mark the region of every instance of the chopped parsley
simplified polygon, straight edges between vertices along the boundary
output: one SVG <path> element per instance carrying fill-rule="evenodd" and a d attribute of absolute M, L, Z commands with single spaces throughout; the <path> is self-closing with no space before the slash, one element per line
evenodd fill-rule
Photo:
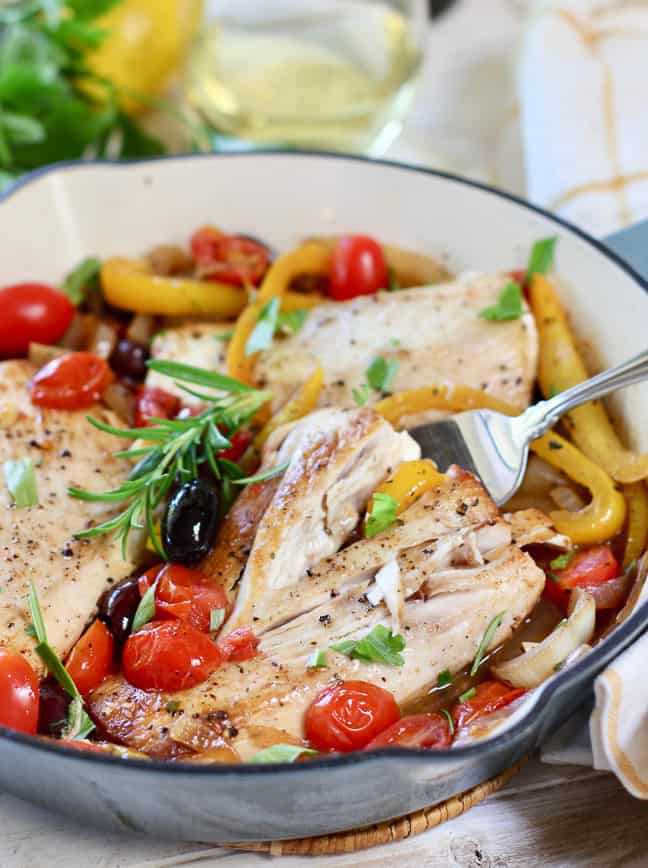
<path fill-rule="evenodd" d="M 365 518 L 364 537 L 370 538 L 387 529 L 396 521 L 397 513 L 399 506 L 398 502 L 389 494 L 380 492 L 375 492 Z"/>
<path fill-rule="evenodd" d="M 302 755 L 317 755 L 317 751 L 302 746 L 279 743 L 258 752 L 249 759 L 250 763 L 264 764 L 277 763 L 292 763 Z"/>
<path fill-rule="evenodd" d="M 550 563 L 551 570 L 558 570 L 565 569 L 569 564 L 575 555 L 575 551 L 567 551 L 553 559 Z M 552 577 L 557 581 L 560 581 L 556 577 Z"/>
<path fill-rule="evenodd" d="M 361 407 L 365 405 L 370 397 L 371 389 L 368 383 L 364 383 L 356 389 L 357 388 L 353 388 L 352 391 L 353 397 L 357 405 Z"/>
<path fill-rule="evenodd" d="M 389 629 L 382 624 L 378 624 L 363 638 L 359 640 L 347 640 L 333 644 L 329 647 L 348 657 L 369 662 L 378 662 L 394 666 L 404 666 L 404 658 L 400 653 L 405 647 L 405 640 L 401 634 L 393 635 Z"/>
<path fill-rule="evenodd" d="M 277 330 L 292 335 L 296 334 L 300 331 L 304 324 L 308 315 L 308 310 L 296 310 L 290 311 L 280 312 L 277 318 Z"/>
<path fill-rule="evenodd" d="M 452 676 L 449 670 L 447 669 L 439 673 L 437 680 L 437 687 L 441 689 L 449 686 L 452 682 Z"/>
<path fill-rule="evenodd" d="M 475 696 L 477 691 L 475 687 L 472 687 L 459 696 L 459 702 L 463 702 L 467 701 Z"/>
<path fill-rule="evenodd" d="M 451 736 L 454 735 L 455 729 L 454 722 L 452 717 L 450 713 L 446 708 L 441 708 L 440 712 L 447 720 Z"/>
<path fill-rule="evenodd" d="M 75 307 L 79 307 L 85 300 L 89 291 L 94 292 L 100 291 L 99 277 L 101 268 L 101 261 L 94 257 L 89 257 L 82 260 L 80 264 L 73 269 L 66 277 L 61 288 Z"/>
<path fill-rule="evenodd" d="M 13 501 L 17 507 L 31 507 L 39 504 L 34 466 L 30 457 L 18 460 L 10 460 L 3 463 L 3 473 L 6 484 Z"/>
<path fill-rule="evenodd" d="M 474 677 L 478 670 L 498 628 L 501 624 L 506 611 L 504 610 L 496 615 L 488 625 L 478 647 L 473 663 L 470 670 L 470 676 Z"/>
<path fill-rule="evenodd" d="M 214 338 L 219 341 L 223 342 L 227 342 L 232 339 L 235 329 L 231 328 L 214 334 Z"/>
<path fill-rule="evenodd" d="M 321 650 L 314 650 L 310 656 L 307 662 L 307 668 L 327 668 L 327 663 L 326 652 Z"/>
<path fill-rule="evenodd" d="M 170 700 L 165 703 L 164 709 L 169 713 L 174 714 L 178 712 L 180 708 L 180 703 L 175 700 Z"/>
<path fill-rule="evenodd" d="M 382 356 L 377 356 L 371 363 L 366 371 L 366 378 L 369 385 L 378 392 L 387 392 L 396 377 L 399 367 L 400 362 L 396 359 L 386 359 Z"/>
<path fill-rule="evenodd" d="M 496 304 L 491 306 L 486 307 L 479 311 L 479 317 L 493 321 L 506 321 L 516 319 L 523 315 L 524 310 L 522 300 L 522 291 L 520 285 L 515 281 L 509 281 L 502 289 L 499 294 Z"/>
<path fill-rule="evenodd" d="M 530 255 L 525 280 L 528 282 L 534 273 L 545 274 L 551 269 L 554 259 L 555 248 L 558 238 L 554 236 L 536 241 L 533 246 Z"/>

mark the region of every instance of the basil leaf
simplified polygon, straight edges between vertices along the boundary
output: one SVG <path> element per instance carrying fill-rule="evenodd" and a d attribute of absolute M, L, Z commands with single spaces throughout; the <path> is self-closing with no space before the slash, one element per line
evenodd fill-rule
<path fill-rule="evenodd" d="M 463 702 L 467 701 L 475 696 L 477 691 L 475 687 L 471 687 L 466 691 L 459 696 L 459 702 Z"/>
<path fill-rule="evenodd" d="M 547 273 L 552 267 L 554 259 L 555 248 L 557 241 L 557 236 L 536 241 L 533 245 L 530 255 L 525 280 L 527 281 L 536 273 L 543 274 Z"/>
<path fill-rule="evenodd" d="M 474 677 L 478 670 L 498 628 L 501 624 L 506 610 L 496 614 L 487 627 L 485 632 L 479 645 L 472 665 L 470 671 L 470 676 Z"/>
<path fill-rule="evenodd" d="M 317 755 L 317 751 L 297 745 L 285 744 L 279 743 L 260 751 L 251 757 L 248 761 L 250 763 L 265 764 L 276 763 L 292 763 L 298 758 L 303 755 Z"/>
<path fill-rule="evenodd" d="M 367 402 L 371 393 L 371 389 L 368 383 L 363 383 L 360 387 L 356 388 L 352 388 L 352 392 L 355 403 L 360 407 L 365 406 Z"/>
<path fill-rule="evenodd" d="M 155 600 L 155 594 L 159 579 L 156 579 L 154 583 L 149 587 L 141 599 L 134 616 L 131 629 L 132 634 L 152 620 L 154 616 L 156 607 Z"/>
<path fill-rule="evenodd" d="M 575 551 L 568 551 L 553 559 L 550 563 L 551 570 L 560 570 L 566 568 L 569 564 L 575 555 Z M 555 580 L 559 581 L 558 579 Z"/>
<path fill-rule="evenodd" d="M 79 307 L 86 299 L 88 290 L 99 290 L 99 277 L 101 266 L 101 261 L 94 257 L 88 257 L 81 261 L 66 277 L 61 288 L 75 307 Z"/>
<path fill-rule="evenodd" d="M 524 310 L 522 302 L 522 293 L 520 285 L 514 281 L 509 281 L 499 293 L 497 301 L 495 305 L 481 309 L 478 314 L 481 318 L 493 321 L 506 321 L 516 319 L 523 315 Z"/>
<path fill-rule="evenodd" d="M 292 311 L 279 312 L 276 325 L 277 331 L 283 331 L 291 335 L 297 334 L 303 326 L 308 315 L 308 310 L 296 310 Z"/>
<path fill-rule="evenodd" d="M 3 473 L 6 484 L 13 501 L 17 507 L 21 508 L 39 505 L 35 473 L 31 458 L 23 458 L 25 459 L 5 461 L 3 465 Z"/>
<path fill-rule="evenodd" d="M 218 608 L 210 610 L 210 626 L 209 628 L 211 632 L 218 630 L 222 625 L 224 621 L 225 615 L 225 608 Z"/>
<path fill-rule="evenodd" d="M 314 650 L 310 656 L 307 662 L 307 668 L 327 668 L 327 663 L 326 652 L 319 650 Z"/>
<path fill-rule="evenodd" d="M 396 376 L 399 368 L 400 362 L 396 359 L 392 359 L 388 360 L 381 356 L 377 356 L 366 370 L 366 376 L 368 384 L 377 391 L 384 392 L 388 390 Z"/>
<path fill-rule="evenodd" d="M 371 505 L 366 515 L 365 520 L 364 537 L 370 538 L 387 529 L 396 521 L 397 512 L 399 505 L 391 495 L 379 492 L 375 492 L 372 497 Z"/>
<path fill-rule="evenodd" d="M 348 640 L 330 645 L 332 649 L 353 659 L 358 659 L 370 662 L 379 662 L 394 666 L 403 666 L 405 661 L 400 653 L 405 647 L 405 640 L 401 634 L 393 635 L 389 629 L 382 624 L 378 624 L 373 630 L 360 640 Z"/>
<path fill-rule="evenodd" d="M 261 310 L 258 315 L 257 322 L 246 343 L 245 348 L 245 355 L 249 356 L 263 350 L 267 350 L 272 345 L 272 340 L 276 330 L 279 313 L 280 299 L 276 297 L 268 302 Z"/>

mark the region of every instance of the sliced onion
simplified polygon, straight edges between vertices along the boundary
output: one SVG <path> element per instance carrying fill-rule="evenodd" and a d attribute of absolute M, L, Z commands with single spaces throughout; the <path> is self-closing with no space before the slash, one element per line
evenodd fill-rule
<path fill-rule="evenodd" d="M 116 329 L 107 323 L 99 321 L 89 346 L 89 351 L 102 358 L 107 360 L 112 353 L 116 345 L 118 337 Z"/>
<path fill-rule="evenodd" d="M 626 573 L 621 576 L 596 585 L 579 585 L 583 590 L 591 595 L 594 599 L 598 610 L 617 609 L 624 603 L 628 595 L 628 592 L 633 580 L 630 573 Z"/>
<path fill-rule="evenodd" d="M 593 597 L 581 588 L 575 588 L 571 593 L 567 619 L 558 624 L 544 640 L 517 657 L 492 667 L 496 676 L 516 687 L 529 689 L 537 686 L 555 673 L 559 667 L 579 646 L 589 643 L 593 636 L 595 627 L 596 605 Z"/>

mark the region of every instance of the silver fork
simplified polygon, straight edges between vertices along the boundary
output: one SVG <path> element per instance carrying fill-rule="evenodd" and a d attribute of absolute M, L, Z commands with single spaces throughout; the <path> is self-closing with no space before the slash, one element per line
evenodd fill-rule
<path fill-rule="evenodd" d="M 529 443 L 544 433 L 572 408 L 648 378 L 648 349 L 628 361 L 599 374 L 549 399 L 531 406 L 517 417 L 510 417 L 491 410 L 476 410 L 464 412 L 447 419 L 413 428 L 410 433 L 421 446 L 423 456 L 433 459 L 442 472 L 455 463 L 478 476 L 498 506 L 507 502 L 521 485 L 528 459 Z"/>

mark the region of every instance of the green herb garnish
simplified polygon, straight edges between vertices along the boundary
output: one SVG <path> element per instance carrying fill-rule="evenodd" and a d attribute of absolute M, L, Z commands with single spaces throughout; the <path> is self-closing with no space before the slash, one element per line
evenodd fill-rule
<path fill-rule="evenodd" d="M 514 281 L 509 281 L 499 293 L 497 301 L 495 305 L 484 308 L 480 310 L 478 315 L 482 318 L 493 321 L 506 321 L 519 318 L 524 312 L 522 301 L 522 293 L 520 285 Z"/>
<path fill-rule="evenodd" d="M 69 707 L 66 726 L 63 732 L 63 737 L 69 739 L 79 739 L 84 738 L 94 730 L 94 725 L 84 709 L 83 700 L 74 682 L 54 649 L 49 645 L 44 622 L 34 583 L 30 579 L 28 601 L 35 634 L 38 643 L 35 650 L 42 660 L 50 673 L 72 700 Z"/>
<path fill-rule="evenodd" d="M 445 708 L 440 709 L 440 713 L 445 716 L 450 730 L 450 734 L 454 736 L 455 729 L 454 722 L 450 712 Z"/>
<path fill-rule="evenodd" d="M 126 504 L 118 515 L 94 527 L 77 532 L 76 538 L 89 538 L 112 532 L 121 540 L 124 557 L 129 533 L 134 528 L 145 528 L 158 555 L 167 559 L 155 529 L 155 511 L 165 499 L 173 485 L 197 478 L 201 467 L 208 468 L 217 479 L 233 479 L 240 486 L 280 472 L 282 468 L 274 468 L 266 473 L 246 478 L 238 466 L 218 456 L 220 451 L 231 447 L 230 437 L 272 397 L 271 392 L 255 390 L 243 383 L 221 374 L 171 361 L 153 360 L 147 363 L 151 370 L 173 378 L 181 389 L 206 403 L 207 407 L 199 415 L 186 419 L 151 419 L 151 427 L 119 429 L 92 418 L 87 419 L 99 430 L 130 440 L 140 437 L 149 442 L 145 447 L 115 453 L 119 457 L 140 458 L 127 479 L 115 490 L 96 493 L 73 487 L 68 490 L 69 495 L 88 501 L 109 502 Z M 215 390 L 222 394 L 216 395 L 197 390 L 194 386 Z"/>
<path fill-rule="evenodd" d="M 495 616 L 488 625 L 477 650 L 470 672 L 471 677 L 475 676 L 489 648 L 495 634 L 501 624 L 506 611 L 506 609 Z"/>
<path fill-rule="evenodd" d="M 377 391 L 384 392 L 388 390 L 396 376 L 399 368 L 399 362 L 396 358 L 388 360 L 381 356 L 377 356 L 371 363 L 366 371 L 366 376 L 368 384 Z"/>
<path fill-rule="evenodd" d="M 170 700 L 165 703 L 164 709 L 169 713 L 173 714 L 177 713 L 180 708 L 180 703 L 175 700 Z"/>
<path fill-rule="evenodd" d="M 142 597 L 134 614 L 131 629 L 133 633 L 152 620 L 155 614 L 156 606 L 155 595 L 159 579 L 158 577 L 154 582 L 146 591 Z"/>
<path fill-rule="evenodd" d="M 302 755 L 317 755 L 317 751 L 297 745 L 285 744 L 279 743 L 260 751 L 250 758 L 247 762 L 260 764 L 281 763 L 292 763 Z"/>
<path fill-rule="evenodd" d="M 219 341 L 228 342 L 232 338 L 234 333 L 234 329 L 230 328 L 218 333 L 214 333 L 214 338 Z"/>
<path fill-rule="evenodd" d="M 327 663 L 326 652 L 319 650 L 314 650 L 310 656 L 307 662 L 307 668 L 327 668 Z"/>
<path fill-rule="evenodd" d="M 79 307 L 85 300 L 89 290 L 96 291 L 100 290 L 99 277 L 101 266 L 101 261 L 96 258 L 93 257 L 85 259 L 74 269 L 66 276 L 61 288 L 75 307 Z"/>
<path fill-rule="evenodd" d="M 304 324 L 308 315 L 308 310 L 295 310 L 291 311 L 279 312 L 277 319 L 277 331 L 282 331 L 290 335 L 296 334 L 300 331 Z"/>
<path fill-rule="evenodd" d="M 452 683 L 452 676 L 449 670 L 447 669 L 439 673 L 437 680 L 437 687 L 442 689 L 448 686 Z"/>
<path fill-rule="evenodd" d="M 567 551 L 550 561 L 550 566 L 552 570 L 558 570 L 565 569 L 569 564 L 575 555 L 575 551 Z M 557 581 L 560 581 L 555 577 L 553 578 Z"/>
<path fill-rule="evenodd" d="M 558 238 L 554 236 L 536 241 L 533 245 L 530 255 L 525 278 L 527 283 L 534 273 L 545 274 L 551 269 L 554 259 L 555 248 Z"/>
<path fill-rule="evenodd" d="M 378 624 L 363 638 L 359 640 L 347 640 L 330 645 L 332 649 L 350 658 L 363 660 L 369 662 L 379 662 L 394 666 L 404 666 L 404 658 L 399 652 L 405 648 L 405 640 L 401 634 L 393 635 L 389 629 L 382 624 Z"/>
<path fill-rule="evenodd" d="M 224 621 L 225 617 L 225 608 L 218 608 L 210 610 L 210 624 L 209 629 L 211 633 L 219 629 L 222 625 Z"/>
<path fill-rule="evenodd" d="M 396 277 L 395 271 L 392 267 L 388 267 L 388 281 L 387 290 L 390 292 L 394 292 L 400 290 L 401 286 L 399 282 Z"/>
<path fill-rule="evenodd" d="M 245 350 L 245 355 L 250 356 L 257 352 L 269 349 L 276 330 L 278 321 L 280 304 L 280 299 L 275 297 L 262 307 L 257 318 L 257 322 L 246 343 Z"/>
<path fill-rule="evenodd" d="M 352 392 L 355 403 L 360 407 L 365 406 L 371 393 L 371 388 L 368 383 L 362 383 L 357 389 L 352 387 Z"/>
<path fill-rule="evenodd" d="M 371 504 L 365 518 L 364 537 L 370 538 L 387 529 L 396 521 L 399 505 L 395 499 L 387 493 L 375 492 L 372 497 Z"/>
<path fill-rule="evenodd" d="M 3 467 L 4 479 L 15 506 L 21 508 L 35 506 L 39 504 L 34 466 L 30 457 L 18 460 L 11 460 L 4 462 Z"/>
<path fill-rule="evenodd" d="M 459 702 L 464 702 L 474 697 L 477 691 L 475 687 L 471 687 L 466 691 L 459 696 Z"/>

